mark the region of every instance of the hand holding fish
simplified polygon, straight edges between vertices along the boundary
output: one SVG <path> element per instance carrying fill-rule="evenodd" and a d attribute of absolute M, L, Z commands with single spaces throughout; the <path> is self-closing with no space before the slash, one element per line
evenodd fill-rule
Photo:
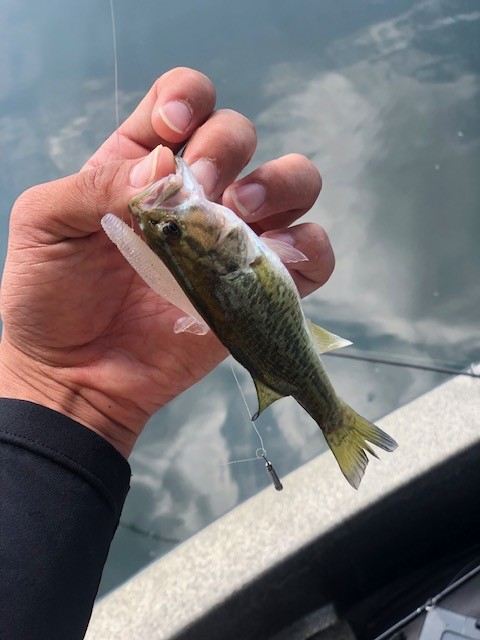
<path fill-rule="evenodd" d="M 174 155 L 186 144 L 183 157 L 211 200 L 227 205 L 256 232 L 288 242 L 309 259 L 292 265 L 289 269 L 302 296 L 323 285 L 333 270 L 334 256 L 324 230 L 312 223 L 290 226 L 313 205 L 322 184 L 315 166 L 304 157 L 294 154 L 266 163 L 238 182 L 234 181 L 252 157 L 257 142 L 253 125 L 240 114 L 229 110 L 214 110 L 215 90 L 206 76 L 188 69 L 174 69 L 159 78 L 134 112 L 89 160 L 80 173 L 29 189 L 16 202 L 12 211 L 8 250 L 1 290 L 3 333 L 0 349 L 0 392 L 2 396 L 30 400 L 60 411 L 99 433 L 127 457 L 148 418 L 160 407 L 204 376 L 226 356 L 226 349 L 212 332 L 200 337 L 183 332 L 175 335 L 172 330 L 180 311 L 157 295 L 135 273 L 104 234 L 99 220 L 109 210 L 127 219 L 127 202 L 148 184 L 175 172 Z"/>

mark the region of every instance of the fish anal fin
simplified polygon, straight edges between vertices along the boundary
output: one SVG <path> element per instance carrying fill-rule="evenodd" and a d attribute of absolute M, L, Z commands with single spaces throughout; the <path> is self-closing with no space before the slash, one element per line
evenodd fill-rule
<path fill-rule="evenodd" d="M 253 378 L 254 383 L 256 388 L 258 400 L 258 409 L 256 413 L 251 417 L 252 421 L 255 421 L 264 410 L 274 402 L 286 396 L 277 392 L 269 387 L 259 380 L 255 378 Z"/>
<path fill-rule="evenodd" d="M 352 342 L 328 331 L 320 327 L 309 320 L 307 320 L 307 324 L 310 330 L 319 353 L 323 353 L 344 347 L 351 345 Z"/>

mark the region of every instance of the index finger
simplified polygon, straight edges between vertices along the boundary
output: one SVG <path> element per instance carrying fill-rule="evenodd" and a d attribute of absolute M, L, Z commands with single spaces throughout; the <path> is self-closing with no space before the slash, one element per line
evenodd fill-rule
<path fill-rule="evenodd" d="M 200 72 L 187 68 L 175 68 L 162 75 L 152 86 L 135 110 L 119 128 L 102 145 L 81 170 L 88 170 L 113 160 L 136 159 L 144 156 L 160 144 L 171 148 L 175 154 L 197 128 L 209 117 L 215 105 L 216 95 L 212 82 Z"/>

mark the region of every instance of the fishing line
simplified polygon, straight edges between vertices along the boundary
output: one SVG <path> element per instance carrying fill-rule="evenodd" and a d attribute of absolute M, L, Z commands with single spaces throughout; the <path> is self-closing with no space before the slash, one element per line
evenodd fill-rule
<path fill-rule="evenodd" d="M 116 27 L 116 21 L 114 9 L 114 0 L 109 0 L 110 11 L 112 32 L 114 65 L 114 93 L 115 115 L 115 123 L 116 127 L 115 132 L 117 151 L 118 157 L 121 158 L 120 147 L 120 136 L 119 132 L 120 124 L 119 91 L 118 68 L 117 34 Z M 133 218 L 129 215 L 130 223 L 130 227 L 134 230 L 134 223 Z"/>
<path fill-rule="evenodd" d="M 451 375 L 460 375 L 475 378 L 480 378 L 480 374 L 475 373 L 473 370 L 459 370 L 449 367 L 441 367 L 434 365 L 429 365 L 386 358 L 382 358 L 370 356 L 328 352 L 321 355 L 369 362 L 379 364 L 383 364 L 400 367 L 410 368 L 420 370 L 436 372 Z"/>
<path fill-rule="evenodd" d="M 256 458 L 251 458 L 232 461 L 224 463 L 227 465 L 235 464 L 263 459 L 265 463 L 265 467 L 276 490 L 280 491 L 284 488 L 279 477 L 272 464 L 268 459 L 263 439 L 258 429 L 254 420 L 250 420 L 258 437 L 261 445 L 256 451 Z M 230 366 L 233 376 L 240 391 L 247 413 L 250 419 L 250 412 L 246 398 L 242 388 L 235 372 L 232 362 L 230 362 Z"/>
<path fill-rule="evenodd" d="M 182 540 L 175 538 L 171 538 L 162 535 L 154 531 L 149 531 L 145 530 L 133 523 L 123 522 L 125 521 L 119 520 L 119 526 L 132 532 L 146 537 L 151 538 L 157 541 L 169 544 L 180 544 Z"/>
<path fill-rule="evenodd" d="M 113 0 L 109 0 L 110 8 L 112 31 L 113 44 L 114 66 L 114 80 L 115 102 L 115 115 L 117 138 L 117 144 L 119 147 L 119 135 L 118 130 L 120 125 L 119 106 L 118 77 L 118 63 L 117 46 L 116 23 L 114 9 L 114 5 Z"/>
<path fill-rule="evenodd" d="M 257 456 L 253 458 L 235 460 L 233 461 L 229 461 L 224 463 L 225 465 L 229 465 L 247 462 L 251 461 L 255 461 L 261 458 L 263 456 L 261 455 L 255 455 Z M 256 450 L 258 451 L 257 452 L 261 451 L 265 451 L 260 448 Z"/>
<path fill-rule="evenodd" d="M 233 375 L 241 394 L 247 412 L 250 418 L 250 411 L 245 396 L 233 367 L 233 365 L 230 361 L 230 367 Z M 259 439 L 261 445 L 261 449 L 266 453 L 262 436 L 259 432 L 254 420 L 251 420 L 252 424 Z"/>

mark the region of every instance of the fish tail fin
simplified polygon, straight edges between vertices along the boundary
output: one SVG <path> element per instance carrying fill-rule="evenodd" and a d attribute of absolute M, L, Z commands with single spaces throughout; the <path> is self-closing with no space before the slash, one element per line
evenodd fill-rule
<path fill-rule="evenodd" d="M 378 458 L 368 443 L 375 445 L 386 451 L 394 451 L 398 446 L 394 439 L 378 427 L 359 415 L 347 405 L 341 401 L 338 422 L 324 430 L 325 437 L 339 465 L 342 472 L 351 486 L 357 489 L 364 474 L 369 461 L 366 452 Z"/>

